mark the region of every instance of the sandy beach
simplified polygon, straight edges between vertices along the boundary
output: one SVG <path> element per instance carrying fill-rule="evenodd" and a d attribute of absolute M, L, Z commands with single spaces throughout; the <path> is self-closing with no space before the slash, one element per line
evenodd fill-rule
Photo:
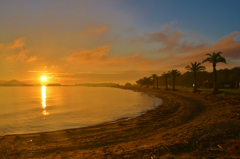
<path fill-rule="evenodd" d="M 240 121 L 237 116 L 237 111 L 240 111 L 240 99 L 239 95 L 234 95 L 220 94 L 216 95 L 201 93 L 195 93 L 184 91 L 167 91 L 158 89 L 132 88 L 135 91 L 139 91 L 153 95 L 162 99 L 164 104 L 138 117 L 131 119 L 125 119 L 112 123 L 108 123 L 95 126 L 50 132 L 33 134 L 13 135 L 4 135 L 0 136 L 0 158 L 114 158 L 147 158 L 151 159 L 158 158 L 206 158 L 210 157 L 217 158 L 229 157 L 236 158 L 240 156 Z"/>

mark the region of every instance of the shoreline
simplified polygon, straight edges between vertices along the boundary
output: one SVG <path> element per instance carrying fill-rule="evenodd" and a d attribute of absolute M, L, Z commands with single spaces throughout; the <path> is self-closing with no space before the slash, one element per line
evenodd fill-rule
<path fill-rule="evenodd" d="M 237 152 L 235 145 L 240 144 L 239 139 L 240 123 L 236 116 L 235 111 L 239 110 L 240 102 L 240 98 L 233 96 L 227 97 L 208 95 L 210 94 L 195 94 L 190 92 L 178 91 L 174 92 L 157 89 L 131 88 L 131 90 L 146 93 L 159 98 L 162 100 L 162 104 L 137 117 L 88 127 L 31 134 L 11 135 L 0 136 L 0 158 L 56 158 L 66 157 L 70 158 L 159 158 L 169 156 L 173 158 L 185 157 L 194 158 L 202 156 L 208 157 L 239 156 L 240 150 Z"/>

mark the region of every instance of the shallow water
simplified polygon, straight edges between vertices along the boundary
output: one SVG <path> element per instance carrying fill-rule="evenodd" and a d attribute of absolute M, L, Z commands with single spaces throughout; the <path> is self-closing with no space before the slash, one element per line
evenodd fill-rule
<path fill-rule="evenodd" d="M 155 107 L 161 104 L 161 99 L 159 99 L 143 93 L 114 88 L 100 87 L 88 87 L 66 86 L 44 86 L 40 87 L 0 87 L 0 134 L 17 134 L 43 132 L 89 126 L 106 122 L 114 121 L 121 118 L 130 118 L 135 117 L 146 111 Z"/>

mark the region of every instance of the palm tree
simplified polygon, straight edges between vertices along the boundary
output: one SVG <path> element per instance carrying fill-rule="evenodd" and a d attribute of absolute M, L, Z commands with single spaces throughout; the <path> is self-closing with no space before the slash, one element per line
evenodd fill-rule
<path fill-rule="evenodd" d="M 225 58 L 221 56 L 222 52 L 218 52 L 218 53 L 213 52 L 213 54 L 205 54 L 208 56 L 205 60 L 204 59 L 202 63 L 207 62 L 209 62 L 213 64 L 213 88 L 214 88 L 213 93 L 217 93 L 218 92 L 217 77 L 216 68 L 216 64 L 220 62 L 226 63 L 226 59 Z"/>
<path fill-rule="evenodd" d="M 151 79 L 151 77 L 144 77 L 145 83 L 147 84 L 145 84 L 147 87 L 148 89 L 151 84 L 152 86 L 153 81 Z"/>
<path fill-rule="evenodd" d="M 161 76 L 165 78 L 166 89 L 165 87 L 166 91 L 168 88 L 167 79 L 172 76 L 168 73 L 166 73 L 164 72 Z"/>
<path fill-rule="evenodd" d="M 169 71 L 169 73 L 173 78 L 173 86 L 172 91 L 175 91 L 175 80 L 176 76 L 178 76 L 182 74 L 176 69 L 172 69 L 174 70 Z"/>
<path fill-rule="evenodd" d="M 153 79 L 153 88 L 155 88 L 155 87 L 154 84 L 155 86 L 155 82 L 157 75 L 156 74 L 152 74 L 151 78 Z"/>
<path fill-rule="evenodd" d="M 202 71 L 206 69 L 205 66 L 201 66 L 201 63 L 196 63 L 198 62 L 192 63 L 191 61 L 191 66 L 189 65 L 188 64 L 185 68 L 190 71 L 193 72 L 194 79 L 194 83 L 193 88 L 194 93 L 197 92 L 197 82 L 196 73 Z"/>

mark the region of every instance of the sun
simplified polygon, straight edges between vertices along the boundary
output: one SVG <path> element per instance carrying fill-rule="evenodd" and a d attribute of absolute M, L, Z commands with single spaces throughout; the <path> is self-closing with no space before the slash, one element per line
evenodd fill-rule
<path fill-rule="evenodd" d="M 42 77 L 41 78 L 42 81 L 46 81 L 48 79 L 44 76 Z"/>

